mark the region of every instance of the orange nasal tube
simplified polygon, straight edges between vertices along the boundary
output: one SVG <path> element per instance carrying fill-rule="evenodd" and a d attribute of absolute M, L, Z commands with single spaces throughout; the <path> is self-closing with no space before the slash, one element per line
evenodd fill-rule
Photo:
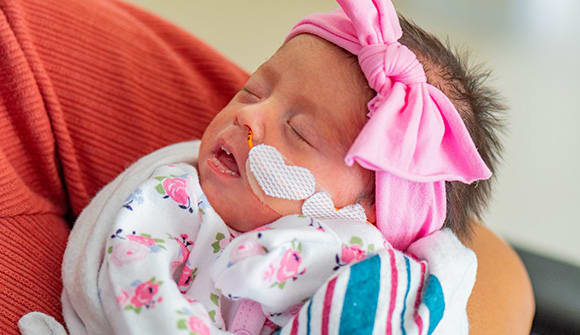
<path fill-rule="evenodd" d="M 253 133 L 251 129 L 251 128 L 248 127 L 248 134 L 247 139 L 249 148 L 252 149 L 253 145 L 252 138 L 253 140 Z"/>

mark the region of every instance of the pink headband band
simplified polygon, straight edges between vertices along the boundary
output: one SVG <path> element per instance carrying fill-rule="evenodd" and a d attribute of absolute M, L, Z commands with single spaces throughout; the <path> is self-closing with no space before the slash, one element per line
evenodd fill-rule
<path fill-rule="evenodd" d="M 378 93 L 368 104 L 369 118 L 344 159 L 349 166 L 356 162 L 363 167 L 376 172 L 376 197 L 377 227 L 396 248 L 405 250 L 410 243 L 441 228 L 446 215 L 445 181 L 459 181 L 466 183 L 489 178 L 491 173 L 480 156 L 458 112 L 448 98 L 438 88 L 426 83 L 425 71 L 414 54 L 409 49 L 398 42 L 402 32 L 395 9 L 390 0 L 337 0 L 342 8 L 329 13 L 313 14 L 300 21 L 291 31 L 286 40 L 302 33 L 313 34 L 337 45 L 358 56 L 360 66 L 370 86 Z"/>

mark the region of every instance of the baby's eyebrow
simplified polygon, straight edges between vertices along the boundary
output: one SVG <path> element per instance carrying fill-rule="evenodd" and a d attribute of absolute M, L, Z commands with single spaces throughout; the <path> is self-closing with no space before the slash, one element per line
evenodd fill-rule
<path fill-rule="evenodd" d="M 268 61 L 264 63 L 251 75 L 260 77 L 264 79 L 269 83 L 273 84 L 277 83 L 280 77 L 280 73 L 279 72 L 275 70 L 273 66 L 271 66 L 269 61 Z"/>
<path fill-rule="evenodd" d="M 315 101 L 314 101 L 306 95 L 305 94 L 301 94 L 296 97 L 299 103 L 299 108 L 308 114 L 314 115 L 318 113 L 326 113 L 329 111 L 323 107 L 318 106 Z"/>

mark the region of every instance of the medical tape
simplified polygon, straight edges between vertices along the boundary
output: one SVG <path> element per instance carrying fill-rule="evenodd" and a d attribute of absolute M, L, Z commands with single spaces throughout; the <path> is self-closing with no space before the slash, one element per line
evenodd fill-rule
<path fill-rule="evenodd" d="M 362 223 L 366 222 L 366 216 L 363 207 L 359 204 L 351 204 L 340 209 L 336 209 L 329 193 L 324 191 L 321 187 L 317 186 L 315 179 L 311 172 L 306 168 L 294 165 L 279 152 L 275 147 L 263 144 L 253 145 L 253 133 L 249 129 L 248 136 L 248 143 L 250 150 L 246 166 L 248 180 L 253 191 L 262 202 L 281 215 L 286 215 L 299 212 L 308 216 L 321 219 L 358 221 Z"/>

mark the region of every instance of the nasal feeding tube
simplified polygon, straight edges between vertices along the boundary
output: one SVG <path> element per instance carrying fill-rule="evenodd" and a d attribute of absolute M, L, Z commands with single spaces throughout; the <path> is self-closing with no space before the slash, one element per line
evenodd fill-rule
<path fill-rule="evenodd" d="M 287 215 L 299 213 L 321 219 L 346 220 L 364 223 L 366 219 L 364 208 L 359 204 L 352 204 L 336 210 L 329 193 L 324 191 L 316 182 L 315 178 L 309 170 L 303 167 L 295 166 L 274 147 L 264 144 L 253 145 L 253 131 L 248 126 L 248 146 L 250 150 L 248 159 L 246 163 L 246 173 L 251 189 L 260 201 L 281 215 Z"/>

